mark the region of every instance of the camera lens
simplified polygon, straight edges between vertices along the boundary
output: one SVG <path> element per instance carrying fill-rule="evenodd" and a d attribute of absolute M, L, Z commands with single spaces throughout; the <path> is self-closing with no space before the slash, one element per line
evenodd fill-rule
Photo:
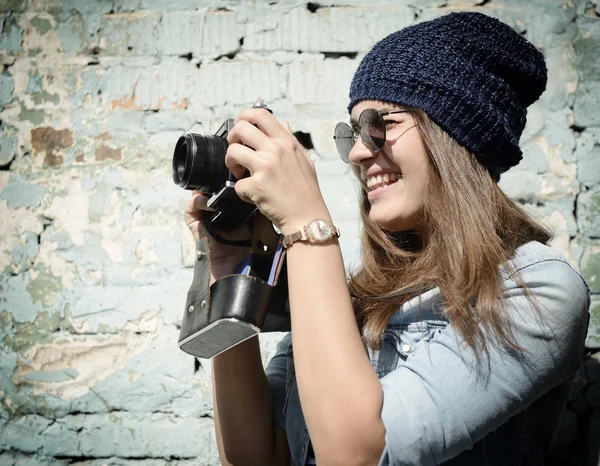
<path fill-rule="evenodd" d="M 229 172 L 225 165 L 225 156 L 228 145 L 225 139 L 215 135 L 206 136 L 199 134 L 189 133 L 179 138 L 174 151 L 172 165 L 173 182 L 186 190 L 197 190 L 207 193 L 214 193 L 228 178 Z"/>

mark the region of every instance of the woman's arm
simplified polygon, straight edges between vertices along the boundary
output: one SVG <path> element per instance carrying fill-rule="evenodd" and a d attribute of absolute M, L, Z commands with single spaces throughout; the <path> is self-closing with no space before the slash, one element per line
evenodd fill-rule
<path fill-rule="evenodd" d="M 216 439 L 222 463 L 226 465 L 262 464 L 267 465 L 289 465 L 289 453 L 285 431 L 273 425 L 273 409 L 271 401 L 271 393 L 262 364 L 258 342 L 258 338 L 254 337 L 213 358 L 213 401 Z M 207 196 L 195 191 L 184 211 L 185 221 L 197 242 L 202 235 L 209 238 L 210 285 L 223 276 L 233 273 L 237 266 L 248 254 L 249 250 L 224 245 L 213 240 L 205 230 L 202 221 L 203 213 L 206 209 Z M 225 232 L 224 236 L 231 235 L 230 239 L 241 239 L 247 237 L 249 233 L 242 228 L 241 231 Z"/>
<path fill-rule="evenodd" d="M 276 465 L 289 466 L 289 450 L 284 430 L 275 426 L 273 422 L 273 411 L 271 399 L 271 392 L 262 364 L 257 336 L 246 341 L 213 358 L 213 390 L 215 429 L 221 460 L 224 465 L 240 466 L 247 464 Z"/>
<path fill-rule="evenodd" d="M 298 242 L 289 247 L 287 259 L 290 304 L 292 323 L 292 337 L 297 383 L 303 412 L 310 434 L 318 466 L 326 466 L 338 464 L 346 466 L 356 465 L 377 464 L 384 448 L 385 429 L 381 419 L 382 391 L 380 382 L 371 365 L 357 326 L 347 286 L 341 252 L 336 240 L 320 245 Z M 324 211 L 319 218 L 329 220 L 328 214 Z"/>

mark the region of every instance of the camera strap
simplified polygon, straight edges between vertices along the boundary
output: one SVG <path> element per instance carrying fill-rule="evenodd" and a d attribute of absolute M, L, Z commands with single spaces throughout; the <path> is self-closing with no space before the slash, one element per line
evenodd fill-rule
<path fill-rule="evenodd" d="M 233 246 L 242 247 L 250 247 L 252 244 L 252 239 L 236 240 L 229 240 L 221 236 L 216 230 L 213 225 L 210 221 L 204 221 L 204 226 L 207 232 L 216 240 L 224 244 Z"/>

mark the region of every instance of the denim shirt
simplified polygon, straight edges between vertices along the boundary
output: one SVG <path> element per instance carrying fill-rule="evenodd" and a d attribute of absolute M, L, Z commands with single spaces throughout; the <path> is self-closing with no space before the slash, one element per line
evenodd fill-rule
<path fill-rule="evenodd" d="M 405 303 L 390 319 L 378 351 L 369 350 L 370 361 L 380 379 L 383 393 L 382 420 L 386 429 L 385 446 L 379 465 L 455 466 L 541 465 L 555 435 L 577 365 L 582 355 L 588 322 L 589 290 L 583 279 L 557 250 L 535 242 L 520 247 L 511 261 L 511 268 L 500 267 L 505 309 L 512 322 L 513 335 L 522 352 L 511 351 L 491 344 L 480 363 L 446 317 L 439 290 L 433 289 Z M 302 410 L 295 375 L 291 334 L 287 334 L 280 343 L 266 370 L 272 393 L 275 425 L 285 428 L 293 466 L 304 466 L 310 441 Z M 517 273 L 528 288 L 532 299 L 528 298 L 516 277 Z"/>

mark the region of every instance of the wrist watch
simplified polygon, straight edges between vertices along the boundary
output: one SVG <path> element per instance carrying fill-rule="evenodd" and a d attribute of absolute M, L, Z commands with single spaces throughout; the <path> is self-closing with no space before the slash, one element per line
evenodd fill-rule
<path fill-rule="evenodd" d="M 283 237 L 282 242 L 283 247 L 287 248 L 297 241 L 305 241 L 313 243 L 323 243 L 335 237 L 339 237 L 340 235 L 339 229 L 330 221 L 320 220 L 322 219 L 316 219 L 307 225 L 303 226 L 301 230 Z"/>

